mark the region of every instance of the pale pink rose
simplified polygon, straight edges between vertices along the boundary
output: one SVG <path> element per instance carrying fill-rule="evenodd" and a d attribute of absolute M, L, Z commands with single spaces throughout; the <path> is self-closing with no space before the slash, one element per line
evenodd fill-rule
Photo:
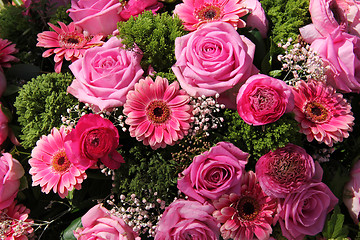
<path fill-rule="evenodd" d="M 359 159 L 352 168 L 350 174 L 350 181 L 346 184 L 344 188 L 343 201 L 346 206 L 348 209 L 349 213 L 355 224 L 359 224 L 360 203 L 360 159 Z"/>
<path fill-rule="evenodd" d="M 291 89 L 284 81 L 276 79 L 266 75 L 258 74 L 250 77 L 241 87 L 237 96 L 237 110 L 241 118 L 247 123 L 254 126 L 263 125 L 277 121 L 284 113 L 292 111 L 294 104 L 294 97 Z"/>
<path fill-rule="evenodd" d="M 71 0 L 71 8 L 67 11 L 70 17 L 76 25 L 80 27 L 85 31 L 92 35 L 102 34 L 106 36 L 110 34 L 117 29 L 117 22 L 121 21 L 121 18 L 119 14 L 122 9 L 122 4 L 117 0 Z"/>
<path fill-rule="evenodd" d="M 150 10 L 155 14 L 157 10 L 158 10 L 163 7 L 163 4 L 159 2 L 156 0 L 131 0 L 127 1 L 122 10 L 120 13 L 120 15 L 122 19 L 122 21 L 126 21 L 130 19 L 131 16 L 136 16 L 140 14 L 144 11 L 150 11 Z"/>
<path fill-rule="evenodd" d="M 0 97 L 2 96 L 6 89 L 7 83 L 6 77 L 5 76 L 3 72 L 1 70 L 0 73 Z"/>
<path fill-rule="evenodd" d="M 76 78 L 68 88 L 67 91 L 79 99 L 79 101 L 91 104 L 101 110 L 111 110 L 112 108 L 121 106 L 125 103 L 127 94 L 129 90 L 132 90 L 136 82 L 141 78 L 144 71 L 140 65 L 141 57 L 143 56 L 133 51 L 129 51 L 125 50 L 121 40 L 115 37 L 111 37 L 103 46 L 89 49 L 85 53 L 83 57 L 70 65 L 69 67 Z"/>
<path fill-rule="evenodd" d="M 212 22 L 206 24 L 201 28 L 184 36 L 180 37 L 175 40 L 175 54 L 177 61 L 172 69 L 178 80 L 181 86 L 189 95 L 198 97 L 203 95 L 208 96 L 215 96 L 217 93 L 226 95 L 226 91 L 234 88 L 238 88 L 247 78 L 258 71 L 253 64 L 255 46 L 250 40 L 243 36 L 238 34 L 231 24 L 223 22 Z M 235 108 L 235 96 L 230 95 L 231 100 Z"/>
<path fill-rule="evenodd" d="M 323 182 L 313 182 L 308 185 L 300 192 L 288 194 L 284 200 L 279 204 L 278 213 L 279 221 L 283 235 L 288 239 L 301 240 L 307 235 L 313 236 L 322 231 L 325 223 L 327 214 L 331 211 L 338 202 L 338 200 L 328 187 Z"/>
<path fill-rule="evenodd" d="M 24 170 L 20 162 L 13 158 L 10 153 L 3 153 L 0 159 L 0 210 L 9 207 L 13 202 L 18 192 L 20 184 L 20 179 L 24 174 Z"/>
<path fill-rule="evenodd" d="M 326 73 L 327 77 L 327 83 L 339 91 L 347 93 L 350 92 L 360 93 L 360 38 L 343 32 L 338 28 L 327 37 L 317 39 L 311 44 L 310 48 L 314 50 L 321 58 L 328 68 Z"/>
<path fill-rule="evenodd" d="M 90 239 L 97 240 L 105 239 L 128 240 L 141 240 L 137 233 L 134 232 L 131 227 L 126 224 L 123 219 L 113 214 L 108 210 L 100 204 L 98 204 L 91 208 L 81 219 L 82 227 L 75 230 L 73 235 L 79 240 L 86 240 Z"/>
<path fill-rule="evenodd" d="M 189 167 L 179 174 L 178 185 L 178 189 L 191 198 L 203 203 L 208 200 L 213 200 L 217 199 L 224 194 L 234 192 L 239 193 L 241 190 L 241 177 L 244 173 L 249 154 L 244 152 L 229 142 L 220 142 L 209 150 L 195 157 Z"/>
<path fill-rule="evenodd" d="M 268 20 L 267 20 L 265 12 L 261 5 L 260 1 L 256 0 L 244 0 L 239 3 L 244 7 L 249 10 L 250 13 L 246 16 L 246 27 L 250 27 L 253 28 L 258 29 L 261 34 L 262 37 L 265 38 L 267 37 L 268 25 Z"/>
<path fill-rule="evenodd" d="M 172 203 L 167 207 L 160 220 L 156 231 L 155 240 L 185 239 L 189 239 L 189 235 L 191 239 L 200 239 L 215 240 L 219 239 L 220 231 L 219 232 L 220 225 L 212 215 L 211 215 L 214 210 L 213 206 L 208 204 L 204 205 L 198 202 L 179 199 Z"/>

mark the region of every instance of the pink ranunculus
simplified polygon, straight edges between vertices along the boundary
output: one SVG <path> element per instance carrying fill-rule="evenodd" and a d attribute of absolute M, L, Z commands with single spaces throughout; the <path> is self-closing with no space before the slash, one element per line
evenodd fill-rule
<path fill-rule="evenodd" d="M 119 168 L 121 163 L 125 163 L 122 157 L 116 150 L 119 144 L 119 135 L 117 129 L 110 120 L 102 118 L 100 115 L 92 114 L 87 114 L 82 116 L 73 130 L 65 136 L 65 141 L 64 143 L 66 155 L 73 164 L 81 169 L 86 169 L 94 165 L 99 159 L 106 167 L 113 169 Z"/>
<path fill-rule="evenodd" d="M 6 89 L 7 83 L 6 77 L 5 76 L 3 72 L 1 70 L 0 73 L 0 97 L 2 96 Z"/>
<path fill-rule="evenodd" d="M 248 77 L 258 72 L 256 68 L 253 64 L 255 46 L 250 40 L 243 36 L 238 34 L 231 24 L 222 22 L 212 22 L 205 25 L 201 28 L 184 36 L 180 37 L 175 40 L 175 54 L 177 61 L 172 68 L 182 88 L 189 93 L 189 95 L 198 97 L 203 95 L 208 96 L 213 96 L 224 93 L 224 98 L 229 98 L 232 105 L 227 107 L 236 107 L 235 102 L 236 96 L 227 96 L 226 91 L 230 91 L 234 88 L 238 88 L 241 83 L 245 82 Z M 220 95 L 220 102 L 226 102 L 227 99 L 221 99 L 223 95 Z"/>
<path fill-rule="evenodd" d="M 127 1 L 122 10 L 120 13 L 120 15 L 123 21 L 125 21 L 129 20 L 131 16 L 136 16 L 140 14 L 144 11 L 148 11 L 150 10 L 155 14 L 157 10 L 158 10 L 163 7 L 163 4 L 159 2 L 156 0 L 130 0 L 128 1 Z"/>
<path fill-rule="evenodd" d="M 351 217 L 356 225 L 357 224 L 359 223 L 360 203 L 360 157 L 359 159 L 352 168 L 350 174 L 350 179 L 349 181 L 344 187 L 343 201 L 347 208 Z"/>
<path fill-rule="evenodd" d="M 24 174 L 24 170 L 20 162 L 13 158 L 10 153 L 3 153 L 0 159 L 0 210 L 10 206 L 13 202 L 18 192 L 20 184 L 20 179 Z"/>
<path fill-rule="evenodd" d="M 310 48 L 314 50 L 322 59 L 329 69 L 327 71 L 327 82 L 336 89 L 345 93 L 352 92 L 360 93 L 360 38 L 346 33 L 338 28 L 327 37 L 317 39 L 311 44 Z"/>
<path fill-rule="evenodd" d="M 203 203 L 208 200 L 213 200 L 217 199 L 224 194 L 234 192 L 239 193 L 241 189 L 241 177 L 245 171 L 245 167 L 249 154 L 244 152 L 229 142 L 219 142 L 211 149 L 195 157 L 189 167 L 179 174 L 178 185 L 178 189 L 191 198 Z"/>
<path fill-rule="evenodd" d="M 122 9 L 122 4 L 117 0 L 71 0 L 71 8 L 67 11 L 70 17 L 76 25 L 80 27 L 85 31 L 92 35 L 102 34 L 106 36 L 110 34 L 117 29 L 117 22 L 121 21 L 121 18 L 119 14 Z"/>
<path fill-rule="evenodd" d="M 267 20 L 265 12 L 261 5 L 260 1 L 256 0 L 242 0 L 244 1 L 240 1 L 240 4 L 244 6 L 246 9 L 250 10 L 250 12 L 246 17 L 246 26 L 249 27 L 253 28 L 258 29 L 261 34 L 262 37 L 265 38 L 267 37 L 268 25 L 268 20 Z"/>
<path fill-rule="evenodd" d="M 126 224 L 123 219 L 113 214 L 108 210 L 100 204 L 93 206 L 81 219 L 82 227 L 74 230 L 74 235 L 77 240 L 99 239 L 136 240 L 141 240 L 137 233 L 134 232 L 131 227 Z"/>
<path fill-rule="evenodd" d="M 220 225 L 212 215 L 211 215 L 214 210 L 213 206 L 209 204 L 204 205 L 198 202 L 179 199 L 176 200 L 168 206 L 163 214 L 161 219 L 158 224 L 158 227 L 156 231 L 155 240 L 184 239 L 188 239 L 190 235 L 192 239 L 201 239 L 214 240 L 219 239 L 220 231 L 219 232 Z"/>
<path fill-rule="evenodd" d="M 301 191 L 316 175 L 315 163 L 310 155 L 306 153 L 305 149 L 293 144 L 288 143 L 285 147 L 279 148 L 264 155 L 258 160 L 255 167 L 255 171 L 261 187 L 268 196 L 279 198 L 285 198 L 288 194 Z"/>
<path fill-rule="evenodd" d="M 263 125 L 277 121 L 284 113 L 292 111 L 294 104 L 294 97 L 291 89 L 284 81 L 276 79 L 266 75 L 258 74 L 250 77 L 241 87 L 237 96 L 237 109 L 240 116 L 246 123 L 256 126 Z"/>
<path fill-rule="evenodd" d="M 69 67 L 76 78 L 68 88 L 67 91 L 79 99 L 79 101 L 91 104 L 101 110 L 111 110 L 112 108 L 121 106 L 125 103 L 127 94 L 129 90 L 132 90 L 136 82 L 141 78 L 144 71 L 140 65 L 141 57 L 143 56 L 133 51 L 128 51 L 124 49 L 120 39 L 112 37 L 102 46 L 89 49 L 85 52 L 84 57 L 76 61 L 72 64 Z"/>
<path fill-rule="evenodd" d="M 300 192 L 288 194 L 284 200 L 279 204 L 278 213 L 279 221 L 283 235 L 288 239 L 301 240 L 307 235 L 313 236 L 322 231 L 327 215 L 334 207 L 337 204 L 338 200 L 327 186 L 327 185 L 321 182 L 313 182 L 308 185 Z"/>

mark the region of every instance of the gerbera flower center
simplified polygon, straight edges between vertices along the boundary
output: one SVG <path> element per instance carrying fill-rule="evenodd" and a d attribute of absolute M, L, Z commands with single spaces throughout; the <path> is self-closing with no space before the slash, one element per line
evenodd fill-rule
<path fill-rule="evenodd" d="M 217 5 L 218 4 L 205 3 L 202 7 L 195 9 L 194 13 L 195 17 L 202 21 L 217 20 L 221 18 L 222 9 L 221 6 Z"/>
<path fill-rule="evenodd" d="M 51 160 L 51 164 L 53 168 L 56 172 L 60 172 L 61 173 L 67 171 L 69 168 L 71 163 L 70 162 L 67 157 L 64 149 L 62 149 L 60 150 L 54 154 Z"/>
<path fill-rule="evenodd" d="M 309 120 L 316 123 L 323 123 L 329 120 L 330 118 L 330 114 L 328 110 L 325 106 L 320 103 L 316 102 L 310 102 L 305 105 L 304 110 L 306 117 Z"/>
<path fill-rule="evenodd" d="M 85 45 L 87 41 L 83 35 L 75 32 L 71 32 L 73 33 L 68 33 L 59 35 L 59 43 L 60 47 L 65 48 L 81 48 Z"/>
<path fill-rule="evenodd" d="M 237 203 L 236 210 L 237 208 L 238 215 L 241 219 L 250 221 L 256 218 L 260 211 L 261 206 L 260 205 L 255 199 L 249 196 L 244 196 L 246 197 L 242 197 Z"/>
<path fill-rule="evenodd" d="M 155 100 L 151 102 L 150 103 L 146 108 L 146 114 L 149 120 L 154 123 L 158 123 L 160 124 L 165 122 L 170 118 L 170 114 L 171 112 L 169 107 L 168 107 L 167 103 L 161 100 Z"/>

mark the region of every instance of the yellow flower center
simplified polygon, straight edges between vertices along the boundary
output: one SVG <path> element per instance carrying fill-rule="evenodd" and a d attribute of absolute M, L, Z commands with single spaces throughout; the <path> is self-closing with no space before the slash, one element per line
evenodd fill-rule
<path fill-rule="evenodd" d="M 195 9 L 194 14 L 196 18 L 202 21 L 208 21 L 217 20 L 221 18 L 222 8 L 218 4 L 204 3 L 204 5 L 197 9 Z"/>
<path fill-rule="evenodd" d="M 160 124 L 166 122 L 170 117 L 171 111 L 166 102 L 165 102 L 161 100 L 155 100 L 151 102 L 150 103 L 146 108 L 146 114 L 148 118 L 152 123 L 156 123 Z"/>
<path fill-rule="evenodd" d="M 58 151 L 52 156 L 51 163 L 51 164 L 53 168 L 56 172 L 62 173 L 68 170 L 71 164 L 66 155 L 65 150 L 66 149 L 62 149 Z"/>

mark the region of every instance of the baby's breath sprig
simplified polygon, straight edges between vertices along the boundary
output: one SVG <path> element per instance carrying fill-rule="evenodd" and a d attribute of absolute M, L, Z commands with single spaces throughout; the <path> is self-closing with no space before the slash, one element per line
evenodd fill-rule
<path fill-rule="evenodd" d="M 219 97 L 219 94 L 217 94 L 213 97 L 208 97 L 204 96 L 198 97 L 191 97 L 190 103 L 193 107 L 193 113 L 194 117 L 191 128 L 189 131 L 190 134 L 195 135 L 203 131 L 207 136 L 211 134 L 208 132 L 212 129 L 217 129 L 218 127 L 222 127 L 222 122 L 225 120 L 221 117 L 216 117 L 216 113 L 220 112 L 220 110 L 225 108 L 225 104 L 220 104 L 216 101 Z"/>
<path fill-rule="evenodd" d="M 296 42 L 290 37 L 286 43 L 282 42 L 278 43 L 278 47 L 284 48 L 285 52 L 283 55 L 278 55 L 278 59 L 282 64 L 281 70 L 287 72 L 284 81 L 289 85 L 295 86 L 296 82 L 301 80 L 308 81 L 312 79 L 317 81 L 326 82 L 326 77 L 325 72 L 328 70 L 321 58 L 311 49 L 309 44 L 300 39 Z"/>
<path fill-rule="evenodd" d="M 90 105 L 86 103 L 87 104 L 83 104 L 79 103 L 67 109 L 67 116 L 61 115 L 61 120 L 63 125 L 68 126 L 74 127 L 78 121 L 81 117 L 88 113 L 93 112 Z"/>

